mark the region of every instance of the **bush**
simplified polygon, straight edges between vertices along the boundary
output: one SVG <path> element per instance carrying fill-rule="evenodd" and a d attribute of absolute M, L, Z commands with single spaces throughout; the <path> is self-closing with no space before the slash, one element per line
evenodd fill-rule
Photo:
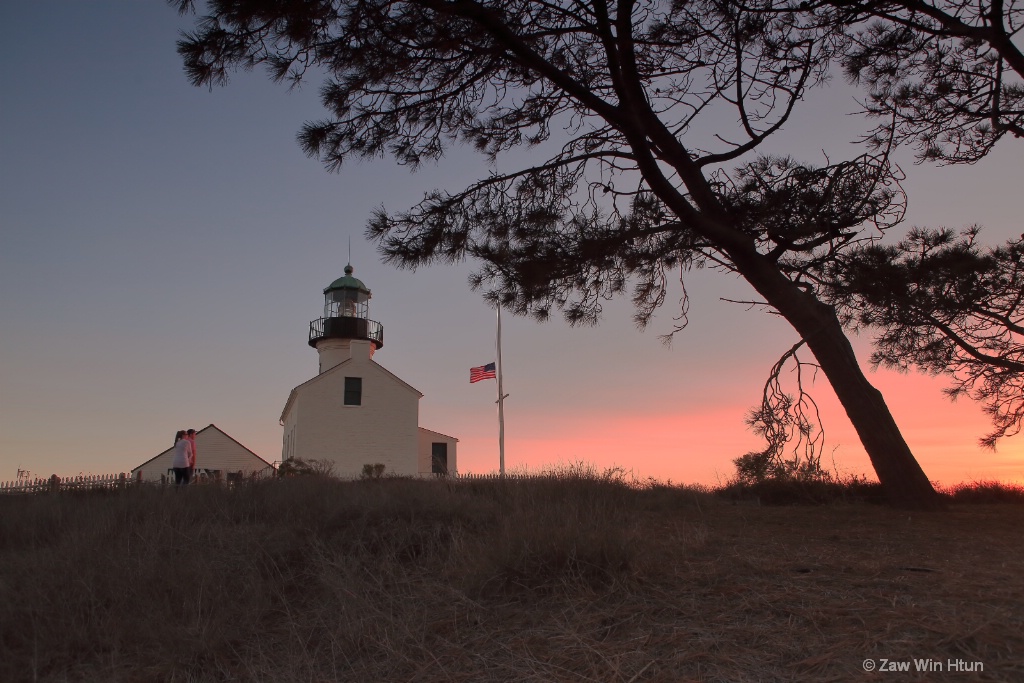
<path fill-rule="evenodd" d="M 335 464 L 333 461 L 324 459 L 313 459 L 305 460 L 301 458 L 291 457 L 282 462 L 278 469 L 278 477 L 309 476 L 333 477 Z"/>
<path fill-rule="evenodd" d="M 363 465 L 361 476 L 364 479 L 380 479 L 383 477 L 385 470 L 385 465 L 381 463 L 368 464 L 368 463 Z"/>
<path fill-rule="evenodd" d="M 735 478 L 716 491 L 718 495 L 734 500 L 756 500 L 760 503 L 771 505 L 798 504 L 821 504 L 839 501 L 864 500 L 874 502 L 884 502 L 880 485 L 857 475 L 842 480 L 820 466 L 820 457 L 785 460 L 773 449 L 760 452 L 751 452 L 733 460 L 736 470 Z"/>
<path fill-rule="evenodd" d="M 1009 484 L 989 481 L 991 482 L 980 482 L 964 483 L 942 490 L 943 493 L 956 503 L 979 504 L 1014 503 L 1019 504 L 1024 503 L 1024 486 L 1017 484 Z"/>
<path fill-rule="evenodd" d="M 839 479 L 831 477 L 815 479 L 792 477 L 771 478 L 760 482 L 748 483 L 734 481 L 715 490 L 715 494 L 732 502 L 745 501 L 754 501 L 766 505 L 819 505 L 840 502 L 863 502 L 884 504 L 887 500 L 880 484 L 862 477 L 852 476 L 846 479 Z"/>

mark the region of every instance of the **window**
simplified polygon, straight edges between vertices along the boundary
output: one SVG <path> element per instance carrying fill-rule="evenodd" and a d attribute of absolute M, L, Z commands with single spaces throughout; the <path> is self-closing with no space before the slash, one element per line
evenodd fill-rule
<path fill-rule="evenodd" d="M 344 405 L 357 406 L 361 405 L 362 382 L 362 378 L 356 377 L 346 377 L 345 382 Z"/>
<path fill-rule="evenodd" d="M 431 473 L 436 474 L 444 475 L 448 474 L 447 449 L 447 443 L 440 442 L 436 442 L 432 444 L 432 456 Z"/>

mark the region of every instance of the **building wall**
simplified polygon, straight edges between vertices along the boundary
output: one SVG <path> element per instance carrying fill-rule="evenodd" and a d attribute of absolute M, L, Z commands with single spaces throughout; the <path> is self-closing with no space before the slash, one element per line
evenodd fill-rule
<path fill-rule="evenodd" d="M 432 443 L 447 443 L 447 457 L 448 473 L 453 474 L 457 472 L 457 459 L 456 446 L 459 439 L 420 427 L 418 431 L 418 470 L 420 475 L 432 475 Z"/>
<path fill-rule="evenodd" d="M 293 445 L 293 454 L 303 460 L 320 459 L 333 461 L 335 474 L 342 477 L 359 477 L 365 464 L 383 463 L 387 474 L 414 475 L 418 473 L 418 409 L 419 393 L 393 376 L 370 359 L 368 352 L 352 358 L 296 388 L 293 403 L 284 420 L 285 440 Z M 362 403 L 358 406 L 345 406 L 344 401 L 345 377 L 362 377 Z"/>
<path fill-rule="evenodd" d="M 284 417 L 282 424 L 284 429 L 283 436 L 281 461 L 285 460 L 296 455 L 298 444 L 297 425 L 299 414 L 299 408 L 297 400 L 291 402 L 290 408 Z"/>
<path fill-rule="evenodd" d="M 235 441 L 215 426 L 211 425 L 197 432 L 196 439 L 197 460 L 196 467 L 200 470 L 219 470 L 224 474 L 241 471 L 246 475 L 269 468 L 269 464 Z M 159 481 L 161 475 L 167 475 L 172 463 L 174 450 L 173 446 L 131 472 L 134 478 L 140 470 L 144 481 Z"/>

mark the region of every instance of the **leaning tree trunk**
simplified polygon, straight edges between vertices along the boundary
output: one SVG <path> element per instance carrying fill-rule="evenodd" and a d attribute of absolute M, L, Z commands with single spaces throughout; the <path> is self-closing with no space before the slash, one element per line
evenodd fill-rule
<path fill-rule="evenodd" d="M 831 308 L 820 302 L 815 303 L 825 310 L 820 313 L 822 324 L 817 333 L 805 337 L 808 345 L 839 398 L 867 453 L 890 502 L 898 506 L 916 509 L 940 509 L 944 505 L 909 448 L 881 394 L 867 379 L 858 363 L 852 347 Z"/>
<path fill-rule="evenodd" d="M 834 390 L 863 444 L 890 503 L 895 506 L 921 510 L 934 510 L 944 508 L 942 500 L 933 487 L 905 441 L 880 392 L 871 385 L 860 366 L 852 346 L 833 308 L 798 287 L 765 261 L 763 255 L 748 253 L 735 260 L 741 273 L 793 326 L 807 344 Z"/>

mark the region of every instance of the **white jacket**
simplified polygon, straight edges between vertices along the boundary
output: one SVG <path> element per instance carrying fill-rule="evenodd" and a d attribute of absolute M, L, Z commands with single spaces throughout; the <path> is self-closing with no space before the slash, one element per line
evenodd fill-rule
<path fill-rule="evenodd" d="M 174 455 L 171 466 L 174 468 L 188 468 L 190 465 L 192 452 L 190 443 L 187 439 L 183 438 L 174 445 Z"/>

